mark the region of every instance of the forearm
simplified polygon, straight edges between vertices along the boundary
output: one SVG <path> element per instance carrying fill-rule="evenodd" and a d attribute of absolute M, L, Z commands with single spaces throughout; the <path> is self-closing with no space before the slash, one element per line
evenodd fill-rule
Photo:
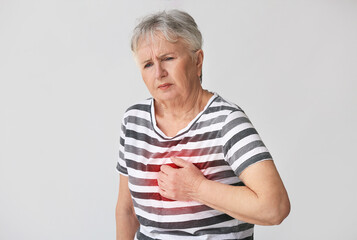
<path fill-rule="evenodd" d="M 172 158 L 173 162 L 181 168 L 176 169 L 163 165 L 159 174 L 158 182 L 160 189 L 160 194 L 166 198 L 183 201 L 189 201 L 193 200 L 202 203 L 215 209 L 223 212 L 237 219 L 254 224 L 265 225 L 273 225 L 280 224 L 290 212 L 290 203 L 287 193 L 273 162 L 274 161 L 263 161 L 250 166 L 239 175 L 239 179 L 244 182 L 245 186 L 233 186 L 210 180 L 204 177 L 200 170 L 191 163 L 188 163 L 179 158 Z"/>
<path fill-rule="evenodd" d="M 134 213 L 125 212 L 121 212 L 120 210 L 116 212 L 116 240 L 133 240 L 136 232 L 139 226 L 139 223 Z"/>
<path fill-rule="evenodd" d="M 245 186 L 233 186 L 209 180 L 204 180 L 201 184 L 197 193 L 192 196 L 193 199 L 215 209 L 223 212 L 237 219 L 247 222 L 260 225 L 272 225 L 279 224 L 285 217 L 279 212 L 281 203 L 280 199 L 265 197 L 267 196 L 260 196 L 247 187 Z"/>

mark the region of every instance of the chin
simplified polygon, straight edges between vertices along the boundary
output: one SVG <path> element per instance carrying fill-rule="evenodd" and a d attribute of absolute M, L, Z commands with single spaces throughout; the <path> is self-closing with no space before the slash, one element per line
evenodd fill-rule
<path fill-rule="evenodd" d="M 180 95 L 176 93 L 172 92 L 163 92 L 165 93 L 161 93 L 155 94 L 154 99 L 160 101 L 172 101 L 178 99 L 180 99 Z"/>

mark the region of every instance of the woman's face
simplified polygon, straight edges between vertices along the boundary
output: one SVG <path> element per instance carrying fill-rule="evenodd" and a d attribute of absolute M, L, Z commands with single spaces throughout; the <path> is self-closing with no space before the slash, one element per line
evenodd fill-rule
<path fill-rule="evenodd" d="M 201 89 L 199 77 L 201 73 L 203 54 L 202 50 L 196 51 L 196 58 L 193 59 L 190 51 L 185 43 L 181 39 L 175 43 L 168 42 L 161 34 L 151 39 L 149 38 L 141 40 L 137 49 L 136 55 L 136 59 L 141 72 L 142 77 L 147 87 L 154 99 L 160 102 L 171 101 L 183 101 L 193 94 Z"/>

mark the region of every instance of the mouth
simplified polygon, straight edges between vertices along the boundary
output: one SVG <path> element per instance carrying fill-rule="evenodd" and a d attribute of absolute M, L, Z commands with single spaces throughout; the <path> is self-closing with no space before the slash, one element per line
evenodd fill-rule
<path fill-rule="evenodd" d="M 172 84 L 166 83 L 162 84 L 157 87 L 162 90 L 165 90 L 169 88 Z"/>

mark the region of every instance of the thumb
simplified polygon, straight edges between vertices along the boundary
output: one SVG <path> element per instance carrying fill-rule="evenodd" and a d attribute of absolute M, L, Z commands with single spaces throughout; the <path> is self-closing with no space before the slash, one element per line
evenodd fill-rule
<path fill-rule="evenodd" d="M 186 161 L 180 158 L 176 157 L 171 157 L 172 162 L 179 167 L 185 167 L 187 163 Z"/>

